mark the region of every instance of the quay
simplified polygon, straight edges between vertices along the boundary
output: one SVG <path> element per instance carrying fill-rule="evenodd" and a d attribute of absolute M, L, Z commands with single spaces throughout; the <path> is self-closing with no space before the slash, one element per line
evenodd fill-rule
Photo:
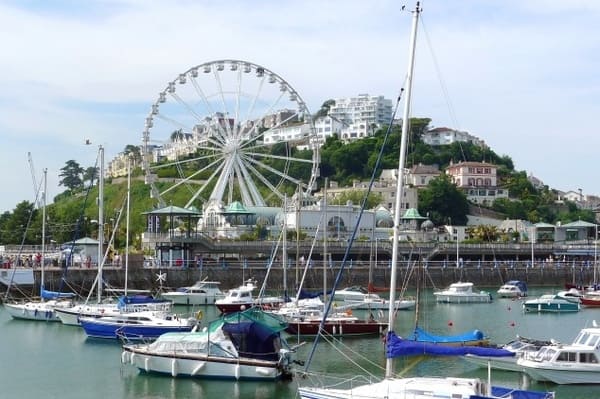
<path fill-rule="evenodd" d="M 594 243 L 531 244 L 527 243 L 493 244 L 420 243 L 400 243 L 397 285 L 414 289 L 420 277 L 427 288 L 442 288 L 456 281 L 471 281 L 478 287 L 497 287 L 507 280 L 523 280 L 531 286 L 561 286 L 566 283 L 589 284 L 596 279 L 595 267 L 598 253 Z M 138 254 L 130 254 L 127 280 L 129 288 L 150 290 L 154 292 L 164 289 L 191 285 L 200 279 L 220 281 L 224 290 L 234 287 L 251 278 L 261 285 L 272 262 L 266 286 L 268 290 L 282 290 L 285 273 L 288 293 L 292 294 L 301 278 L 311 248 L 304 242 L 289 246 L 287 268 L 284 272 L 280 255 L 270 262 L 268 255 L 276 245 L 270 241 L 214 243 L 211 251 L 195 251 L 194 259 L 185 260 L 179 259 L 160 260 Z M 358 241 L 351 249 L 339 287 L 358 285 L 366 286 L 370 281 L 376 286 L 387 286 L 390 279 L 391 243 Z M 97 266 L 76 264 L 68 268 L 55 262 L 45 268 L 45 287 L 52 290 L 60 288 L 84 295 L 90 290 L 97 275 Z M 306 289 L 322 289 L 324 269 L 329 288 L 338 274 L 346 248 L 346 242 L 328 242 L 326 265 L 318 248 L 314 248 L 304 285 Z M 125 283 L 125 266 L 109 264 L 102 269 L 106 287 L 123 288 Z M 34 265 L 35 287 L 18 287 L 16 291 L 29 294 L 38 292 L 41 272 L 39 265 Z M 5 247 L 5 256 L 12 250 Z M 25 249 L 34 253 L 35 247 Z"/>

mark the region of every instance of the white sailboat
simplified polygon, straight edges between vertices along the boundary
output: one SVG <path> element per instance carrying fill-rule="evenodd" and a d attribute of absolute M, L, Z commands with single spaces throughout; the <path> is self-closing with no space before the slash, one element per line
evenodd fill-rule
<path fill-rule="evenodd" d="M 67 299 L 75 294 L 63 294 L 46 291 L 44 286 L 45 280 L 45 244 L 46 208 L 47 170 L 45 168 L 44 173 L 42 200 L 42 237 L 41 260 L 41 272 L 40 285 L 41 299 L 22 302 L 7 302 L 3 304 L 5 308 L 13 318 L 18 319 L 41 321 L 60 321 L 57 316 L 55 310 L 57 308 L 71 306 L 71 300 Z"/>
<path fill-rule="evenodd" d="M 394 374 L 393 359 L 388 356 L 386 360 L 385 378 L 377 382 L 357 386 L 355 378 L 348 382 L 348 388 L 344 388 L 337 382 L 335 386 L 325 386 L 318 383 L 311 385 L 298 384 L 299 397 L 306 399 L 344 399 L 353 398 L 390 399 L 397 398 L 410 399 L 438 397 L 463 399 L 475 397 L 482 398 L 500 398 L 498 391 L 492 392 L 491 384 L 476 378 L 453 378 L 431 377 L 397 378 Z M 389 322 L 388 341 L 393 333 L 392 329 L 395 322 L 395 313 L 393 307 L 395 301 L 396 291 L 399 228 L 401 203 L 404 188 L 403 175 L 406 153 L 409 123 L 413 72 L 418 20 L 421 10 L 418 1 L 413 16 L 407 78 L 401 140 L 394 222 L 391 272 Z M 509 389 L 511 395 L 506 397 L 517 398 L 520 391 Z M 554 397 L 552 393 L 539 393 L 540 398 Z M 537 392 L 527 392 L 529 398 L 536 397 Z M 312 378 L 307 378 L 308 382 L 313 382 Z"/>

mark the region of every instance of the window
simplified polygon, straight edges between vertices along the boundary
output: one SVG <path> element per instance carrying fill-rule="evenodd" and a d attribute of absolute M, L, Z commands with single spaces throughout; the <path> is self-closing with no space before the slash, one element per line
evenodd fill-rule
<path fill-rule="evenodd" d="M 559 354 L 556 360 L 558 361 L 567 362 L 576 362 L 577 360 L 577 353 L 575 352 L 569 352 L 565 351 L 560 353 Z"/>
<path fill-rule="evenodd" d="M 580 353 L 580 362 L 583 363 L 594 363 L 594 364 L 598 363 L 598 360 L 594 353 Z"/>

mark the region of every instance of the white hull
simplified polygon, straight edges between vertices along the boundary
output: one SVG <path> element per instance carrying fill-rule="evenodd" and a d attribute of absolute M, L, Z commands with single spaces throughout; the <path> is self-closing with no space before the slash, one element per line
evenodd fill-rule
<path fill-rule="evenodd" d="M 418 377 L 416 378 L 407 378 L 387 379 L 380 382 L 359 386 L 348 389 L 298 387 L 300 398 L 305 399 L 393 399 L 413 399 L 450 398 L 457 399 L 467 399 L 474 395 L 484 395 L 484 384 L 475 379 Z"/>
<path fill-rule="evenodd" d="M 214 295 L 189 294 L 172 292 L 174 293 L 165 293 L 160 296 L 163 298 L 171 301 L 177 305 L 214 305 L 217 299 L 222 299 L 223 295 L 218 296 Z"/>
<path fill-rule="evenodd" d="M 463 355 L 463 359 L 470 363 L 475 364 L 486 369 L 489 365 L 491 369 L 510 371 L 515 371 L 517 372 L 522 371 L 522 367 L 517 364 L 517 357 L 487 357 L 468 354 L 464 356 Z"/>
<path fill-rule="evenodd" d="M 77 305 L 71 308 L 58 309 L 54 310 L 57 316 L 63 324 L 67 325 L 80 326 L 80 317 L 98 317 L 110 315 L 116 315 L 120 313 L 116 305 L 100 305 L 96 306 L 90 305 Z"/>
<path fill-rule="evenodd" d="M 366 310 L 389 310 L 389 301 L 359 301 L 347 300 L 343 302 L 343 306 L 347 306 L 353 309 Z M 395 303 L 394 308 L 398 310 L 403 310 L 412 308 L 416 306 L 416 300 L 396 300 Z"/>
<path fill-rule="evenodd" d="M 15 303 L 5 303 L 4 306 L 7 311 L 13 318 L 27 320 L 60 322 L 60 320 L 57 316 L 54 310 L 58 303 L 54 301 L 49 301 L 47 302 L 37 302 Z"/>
<path fill-rule="evenodd" d="M 265 361 L 250 359 L 243 359 L 196 355 L 182 355 L 178 357 L 154 354 L 143 354 L 134 352 L 124 351 L 122 355 L 122 362 L 131 364 L 143 371 L 166 374 L 176 377 L 214 378 L 240 380 L 274 380 L 280 377 L 281 373 L 276 362 Z"/>
<path fill-rule="evenodd" d="M 442 303 L 487 303 L 491 302 L 491 298 L 489 294 L 483 294 L 461 295 L 457 295 L 438 293 L 434 293 L 437 302 Z"/>
<path fill-rule="evenodd" d="M 549 365 L 545 365 L 525 360 L 519 361 L 520 371 L 523 371 L 536 381 L 549 381 L 558 384 L 596 384 L 600 383 L 600 364 L 593 364 L 583 365 L 579 363 L 577 368 L 568 368 L 557 369 Z"/>

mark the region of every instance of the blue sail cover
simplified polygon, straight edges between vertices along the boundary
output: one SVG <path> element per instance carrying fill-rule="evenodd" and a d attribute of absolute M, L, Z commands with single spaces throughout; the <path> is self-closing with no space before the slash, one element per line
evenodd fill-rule
<path fill-rule="evenodd" d="M 472 346 L 448 346 L 438 341 L 438 343 L 420 341 L 406 340 L 399 337 L 393 332 L 388 332 L 386 342 L 386 358 L 392 358 L 402 356 L 424 355 L 441 356 L 461 356 L 467 354 L 490 357 L 500 357 L 515 356 L 515 353 L 508 350 L 488 347 Z"/>
<path fill-rule="evenodd" d="M 432 343 L 449 344 L 458 344 L 467 345 L 470 343 L 480 341 L 485 339 L 485 336 L 483 332 L 477 329 L 472 331 L 457 335 L 445 336 L 438 336 L 430 333 L 418 327 L 416 327 L 413 334 L 412 341 Z"/>
<path fill-rule="evenodd" d="M 269 360 L 278 360 L 278 351 L 275 346 L 275 343 L 279 337 L 279 333 L 271 329 L 266 326 L 254 321 L 248 322 L 232 323 L 224 323 L 222 328 L 224 332 L 228 333 L 238 350 L 238 353 L 242 356 L 258 359 Z"/>
<path fill-rule="evenodd" d="M 75 293 L 69 293 L 53 291 L 45 290 L 47 289 L 42 288 L 41 291 L 41 297 L 46 300 L 58 299 L 63 298 L 71 298 L 75 296 Z"/>

